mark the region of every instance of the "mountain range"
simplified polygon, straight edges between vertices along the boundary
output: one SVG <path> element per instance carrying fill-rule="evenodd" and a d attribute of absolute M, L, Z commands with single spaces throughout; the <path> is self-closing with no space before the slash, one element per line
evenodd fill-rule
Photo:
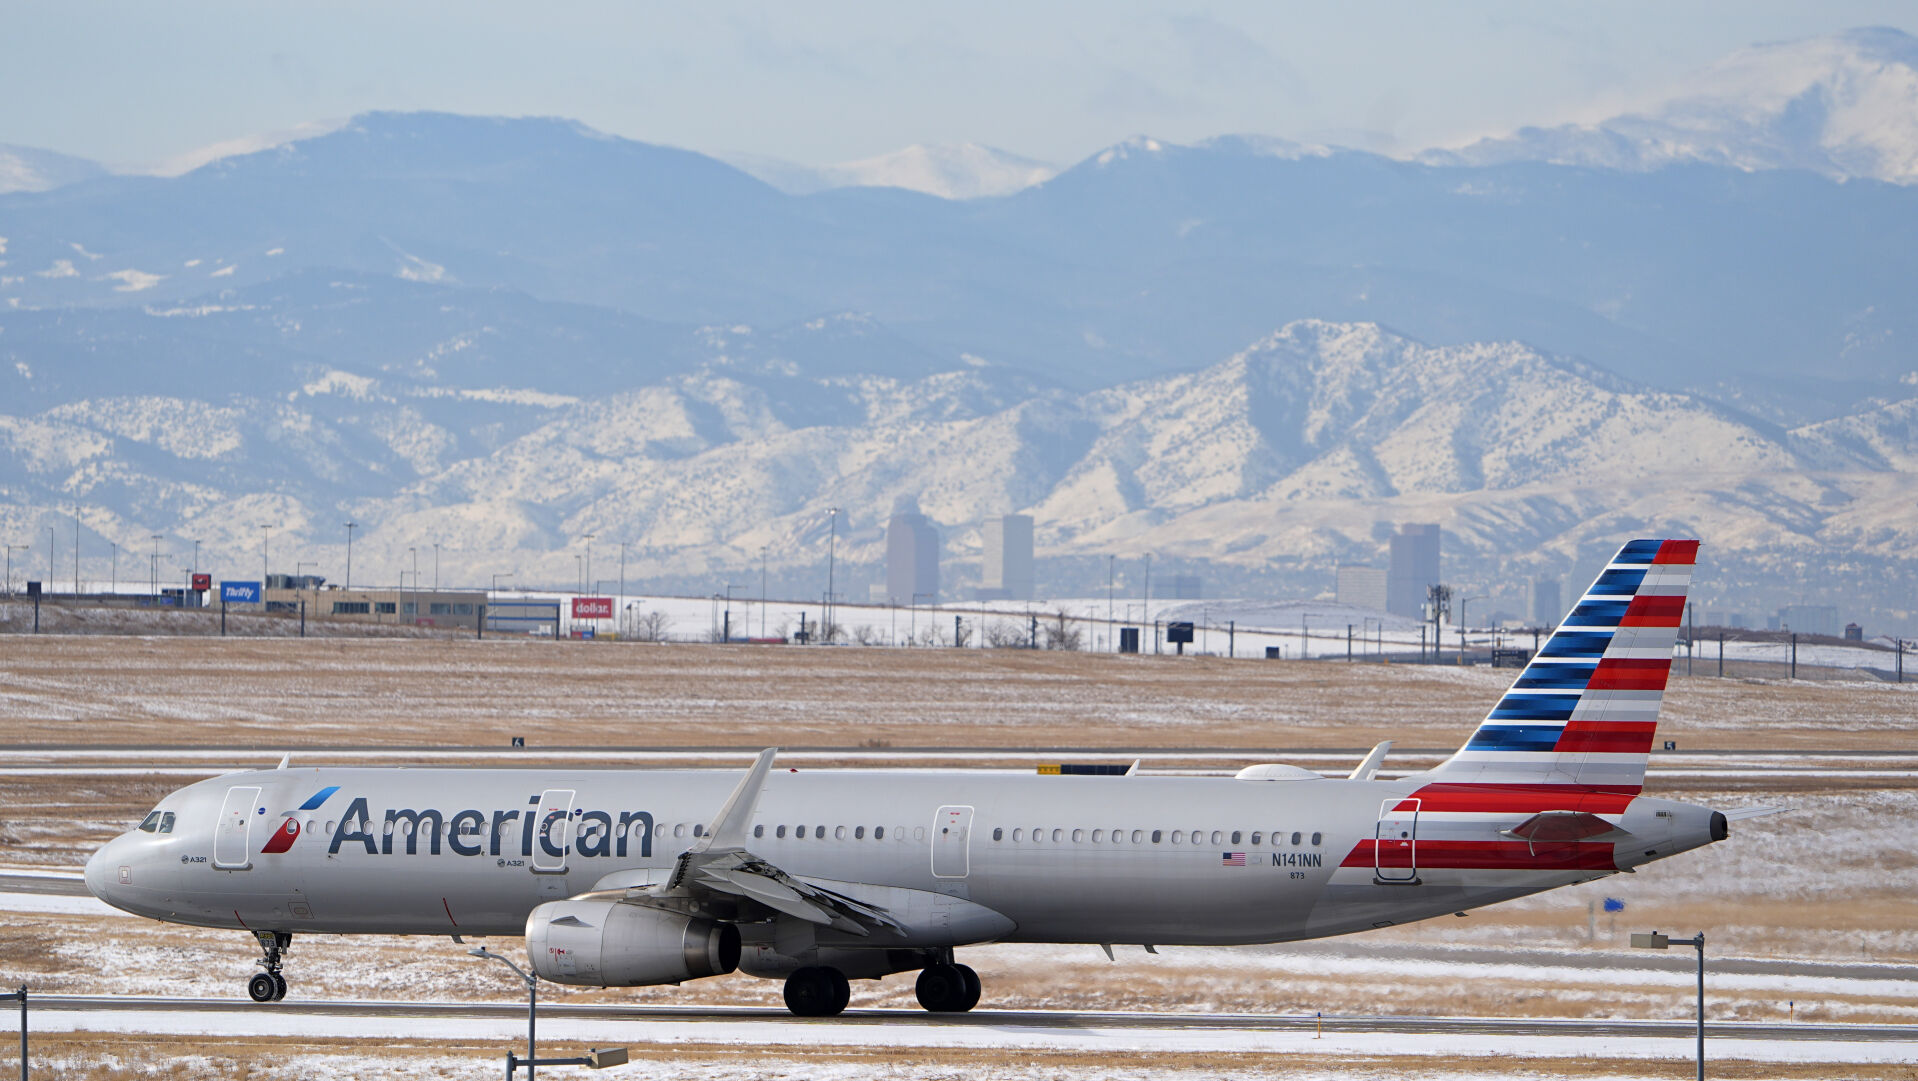
<path fill-rule="evenodd" d="M 1678 145 L 1646 124 L 1692 124 L 1691 151 L 1600 160 L 1565 151 L 1585 135 L 1524 133 L 1411 162 L 1258 136 L 1187 144 L 1133 138 L 1030 185 L 1047 167 L 990 151 L 929 148 L 778 186 L 707 156 L 611 137 L 569 121 L 381 113 L 173 176 L 114 176 L 16 152 L 0 213 L 0 530 L 42 538 L 51 512 L 78 514 L 85 551 L 200 540 L 211 558 L 238 560 L 268 532 L 337 571 L 346 519 L 365 524 L 355 564 L 393 570 L 407 550 L 436 543 L 466 578 L 569 583 L 583 535 L 623 540 L 632 577 L 704 591 L 763 558 L 807 594 L 823 541 L 858 568 L 881 558 L 878 528 L 894 504 L 912 498 L 945 530 L 949 559 L 976 560 L 984 517 L 1031 512 L 1059 588 L 1092 587 L 1110 553 L 1151 551 L 1233 588 L 1319 592 L 1336 562 L 1376 560 L 1393 521 L 1440 521 L 1459 583 L 1502 597 L 1532 574 L 1579 575 L 1623 534 L 1666 529 L 1705 536 L 1728 606 L 1836 598 L 1878 621 L 1913 625 L 1918 305 L 1918 192 L 1895 167 L 1900 126 L 1867 121 L 1913 67 L 1896 32 L 1868 31 L 1789 48 L 1761 47 L 1723 66 L 1718 114 L 1697 91 L 1636 114 L 1643 139 Z M 1829 104 L 1818 125 L 1765 121 L 1814 99 Z M 1744 126 L 1705 140 L 1703 117 L 1741 110 Z"/>

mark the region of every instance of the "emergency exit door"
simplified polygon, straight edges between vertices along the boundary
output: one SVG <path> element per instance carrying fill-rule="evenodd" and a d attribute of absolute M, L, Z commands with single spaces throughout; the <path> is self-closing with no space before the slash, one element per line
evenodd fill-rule
<path fill-rule="evenodd" d="M 969 840 L 974 808 L 970 806 L 945 806 L 938 809 L 935 819 L 932 840 L 932 874 L 939 878 L 965 878 L 969 872 Z"/>

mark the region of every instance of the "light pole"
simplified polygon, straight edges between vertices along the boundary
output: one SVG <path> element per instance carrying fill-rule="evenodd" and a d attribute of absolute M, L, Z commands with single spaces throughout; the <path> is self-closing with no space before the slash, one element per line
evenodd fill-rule
<path fill-rule="evenodd" d="M 511 960 L 501 955 L 493 953 L 481 946 L 468 951 L 470 955 L 498 961 L 508 966 L 524 983 L 528 991 L 528 1028 L 526 1065 L 528 1081 L 534 1081 L 537 1058 L 535 1033 L 536 1015 L 537 981 L 535 977 L 527 973 Z M 509 1051 L 509 1079 L 512 1071 L 511 1056 Z"/>
<path fill-rule="evenodd" d="M 584 595 L 584 572 L 581 557 L 577 552 L 574 556 L 576 564 L 576 595 Z"/>
<path fill-rule="evenodd" d="M 159 595 L 159 589 L 157 569 L 159 558 L 159 545 L 162 535 L 154 534 L 149 537 L 155 543 L 150 565 L 151 587 L 155 595 Z M 261 587 L 264 588 L 264 582 Z"/>
<path fill-rule="evenodd" d="M 76 597 L 82 592 L 80 578 L 80 521 L 76 505 L 74 513 L 74 580 L 75 586 L 74 590 Z"/>
<path fill-rule="evenodd" d="M 271 526 L 267 524 L 261 524 L 262 536 L 262 575 L 261 588 L 265 588 L 268 571 L 268 538 Z"/>
<path fill-rule="evenodd" d="M 1705 937 L 1702 931 L 1690 939 L 1675 939 L 1655 931 L 1650 933 L 1635 933 L 1631 935 L 1630 943 L 1632 947 L 1663 950 L 1672 945 L 1696 947 L 1697 961 L 1697 1025 L 1696 1030 L 1697 1080 L 1704 1081 L 1704 1030 L 1705 1008 L 1704 957 Z"/>
<path fill-rule="evenodd" d="M 1466 647 L 1466 629 L 1468 625 L 1466 618 L 1466 607 L 1471 601 L 1489 599 L 1488 595 L 1476 595 L 1463 598 L 1459 601 L 1459 630 L 1461 643 L 1460 648 L 1460 664 L 1464 664 L 1464 659 Z"/>
<path fill-rule="evenodd" d="M 54 589 L 55 557 L 54 549 L 55 545 L 55 530 L 53 526 L 48 526 L 47 530 L 49 534 L 48 567 L 48 572 L 46 580 L 46 588 L 49 592 Z M 155 592 L 157 595 L 157 558 L 156 556 L 155 587 Z"/>
<path fill-rule="evenodd" d="M 760 551 L 762 566 L 762 576 L 760 601 L 761 613 L 761 638 L 766 638 L 767 582 L 767 562 L 769 545 L 762 545 Z"/>
<path fill-rule="evenodd" d="M 190 573 L 197 575 L 198 571 L 198 559 L 200 552 L 201 541 L 195 538 L 194 543 L 194 555 L 192 568 Z"/>
<path fill-rule="evenodd" d="M 728 583 L 725 588 L 725 615 L 721 643 L 729 642 L 731 637 L 730 628 L 730 614 L 731 594 L 736 589 L 742 589 L 747 587 Z"/>
<path fill-rule="evenodd" d="M 626 555 L 630 542 L 621 541 L 620 546 L 620 565 L 619 588 L 620 603 L 624 605 L 625 587 L 625 573 Z"/>
<path fill-rule="evenodd" d="M 493 591 L 496 593 L 500 591 L 500 578 L 509 578 L 514 575 L 510 572 L 505 573 L 496 573 L 492 575 Z"/>
<path fill-rule="evenodd" d="M 1147 552 L 1144 557 L 1144 571 L 1143 596 L 1140 621 L 1142 630 L 1149 625 L 1150 575 L 1151 553 Z M 1158 639 L 1155 631 L 1154 636 L 1154 652 L 1158 652 Z"/>
<path fill-rule="evenodd" d="M 344 523 L 347 533 L 346 570 L 344 588 L 350 591 L 351 585 L 351 567 L 353 532 L 358 527 L 358 523 L 354 521 Z M 197 548 L 196 550 L 196 564 L 197 562 Z"/>
<path fill-rule="evenodd" d="M 1310 614 L 1302 611 L 1301 616 L 1301 637 L 1300 660 L 1309 660 L 1309 622 Z"/>
<path fill-rule="evenodd" d="M 841 509 L 835 506 L 829 508 L 829 576 L 825 602 L 822 607 L 823 625 L 821 629 L 828 643 L 833 632 L 831 613 L 834 590 L 834 579 L 836 548 L 836 518 Z"/>
<path fill-rule="evenodd" d="M 117 542 L 110 542 L 111 554 L 110 593 L 117 593 Z"/>
<path fill-rule="evenodd" d="M 439 567 L 440 542 L 433 542 L 434 558 L 435 586 L 434 594 L 438 594 L 440 588 Z"/>
<path fill-rule="evenodd" d="M 1108 554 L 1108 650 L 1116 651 L 1117 647 L 1114 634 L 1113 617 L 1114 599 L 1114 581 L 1116 558 L 1116 554 Z"/>
<path fill-rule="evenodd" d="M 585 556 L 582 583 L 588 583 L 592 582 L 591 571 L 591 542 L 596 534 L 584 534 L 585 546 Z"/>

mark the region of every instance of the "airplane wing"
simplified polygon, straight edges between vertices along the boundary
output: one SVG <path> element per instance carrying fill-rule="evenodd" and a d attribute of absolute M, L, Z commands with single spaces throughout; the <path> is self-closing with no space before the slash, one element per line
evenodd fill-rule
<path fill-rule="evenodd" d="M 689 911 L 708 907 L 715 901 L 726 901 L 725 907 L 759 907 L 862 937 L 881 929 L 903 931 L 905 926 L 888 914 L 886 909 L 798 879 L 745 848 L 750 822 L 778 749 L 769 747 L 760 754 L 723 805 L 713 823 L 678 860 L 669 878 L 663 883 L 610 884 L 585 896 L 615 897 L 627 903 Z"/>
<path fill-rule="evenodd" d="M 1742 808 L 1723 812 L 1728 821 L 1737 821 L 1786 812 L 1793 809 L 1787 806 L 1766 806 L 1762 805 Z"/>

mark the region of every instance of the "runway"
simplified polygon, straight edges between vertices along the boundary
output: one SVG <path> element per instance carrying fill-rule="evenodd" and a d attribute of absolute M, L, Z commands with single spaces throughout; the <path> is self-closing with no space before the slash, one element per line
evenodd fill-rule
<path fill-rule="evenodd" d="M 761 1022 L 817 1027 L 906 1028 L 983 1028 L 1001 1030 L 1287 1031 L 1292 1032 L 1463 1034 L 1511 1036 L 1694 1037 L 1696 1028 L 1691 1021 L 1519 1019 L 1392 1016 L 1336 1016 L 977 1010 L 969 1013 L 941 1015 L 912 1010 L 849 1010 L 835 1018 L 797 1018 L 782 1009 L 540 1004 L 539 1025 L 565 1020 L 649 1023 L 714 1023 Z M 33 995 L 31 1008 L 38 1013 L 192 1013 L 262 1018 L 286 1015 L 339 1018 L 524 1020 L 527 1010 L 522 1003 L 415 1002 L 355 1000 L 287 1001 L 264 1005 L 233 999 L 150 996 Z M 1891 1042 L 1918 1045 L 1918 1026 L 1708 1022 L 1707 1039 L 1866 1042 Z"/>

